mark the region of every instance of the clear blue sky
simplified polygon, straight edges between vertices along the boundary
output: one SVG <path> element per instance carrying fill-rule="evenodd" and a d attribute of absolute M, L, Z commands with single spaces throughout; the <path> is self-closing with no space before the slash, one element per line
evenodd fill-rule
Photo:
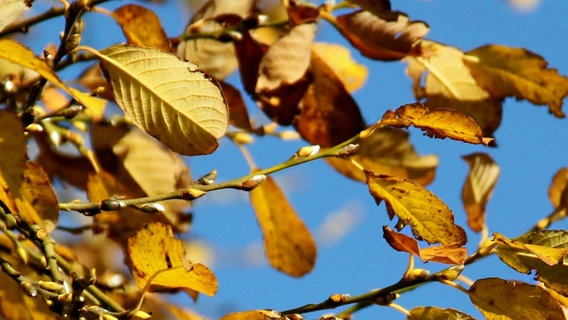
<path fill-rule="evenodd" d="M 277 173 L 275 177 L 287 191 L 290 200 L 316 237 L 319 247 L 317 264 L 312 273 L 300 279 L 291 278 L 273 270 L 264 262 L 245 263 L 246 255 L 261 245 L 261 236 L 246 194 L 235 191 L 225 191 L 205 196 L 194 204 L 195 219 L 190 238 L 202 240 L 211 246 L 215 257 L 212 266 L 219 280 L 219 292 L 213 299 L 202 295 L 195 305 L 184 296 L 177 296 L 175 300 L 212 318 L 216 318 L 227 312 L 250 309 L 272 308 L 281 310 L 321 301 L 336 293 L 362 294 L 370 290 L 396 283 L 404 270 L 408 259 L 407 254 L 393 251 L 382 238 L 382 225 L 395 225 L 388 219 L 384 205 L 377 207 L 366 186 L 343 177 L 321 161 Z M 411 138 L 420 154 L 438 154 L 440 161 L 436 179 L 428 188 L 448 204 L 455 214 L 457 223 L 465 226 L 465 215 L 460 199 L 461 189 L 467 173 L 467 166 L 460 156 L 479 151 L 488 152 L 501 167 L 501 176 L 489 205 L 487 220 L 490 232 L 497 231 L 511 237 L 521 234 L 552 210 L 547 191 L 553 174 L 563 166 L 568 166 L 568 122 L 549 115 L 546 108 L 508 99 L 505 103 L 502 125 L 495 134 L 500 147 L 490 149 L 451 141 L 433 140 L 425 137 L 417 130 L 411 130 Z M 413 19 L 426 21 L 432 28 L 427 38 L 467 50 L 490 43 L 526 48 L 541 55 L 564 75 L 568 75 L 568 57 L 565 44 L 568 28 L 565 16 L 568 11 L 568 1 L 544 1 L 531 13 L 520 13 L 507 6 L 506 1 L 393 0 L 393 9 L 404 11 Z M 397 62 L 385 63 L 370 60 L 353 51 L 354 58 L 367 66 L 370 72 L 368 83 L 354 95 L 368 123 L 376 120 L 387 110 L 414 101 L 410 81 L 404 74 L 405 64 Z M 422 305 L 456 308 L 478 318 L 482 318 L 463 293 L 439 284 L 430 284 L 402 296 L 397 302 L 407 309 Z M 217 168 L 220 180 L 230 179 L 247 173 L 248 167 L 238 150 L 227 140 L 223 140 L 220 148 L 213 156 L 188 159 L 195 177 Z M 304 142 L 279 142 L 272 138 L 259 139 L 250 149 L 259 166 L 267 167 L 289 158 Z M 83 43 L 100 48 L 123 40 L 119 30 L 109 17 L 92 14 L 87 19 L 87 30 L 93 27 L 96 33 L 85 36 Z M 342 210 L 352 212 L 357 219 L 352 229 L 335 243 L 326 243 L 316 234 L 325 220 Z M 492 257 L 466 268 L 464 275 L 474 279 L 493 276 L 532 281 L 532 276 L 519 275 Z M 181 33 L 190 15 L 176 0 L 167 0 L 165 6 L 155 6 L 168 34 L 172 36 Z M 357 314 L 356 319 L 405 319 L 404 315 L 389 308 L 376 306 Z M 319 40 L 345 43 L 330 25 L 321 23 Z M 469 237 L 468 249 L 475 250 L 479 238 L 466 227 Z M 430 263 L 425 268 L 435 271 L 445 268 L 442 264 Z M 103 5 L 110 9 L 120 6 L 122 1 Z M 320 313 L 308 314 L 306 319 L 317 319 Z M 565 229 L 567 224 L 563 222 L 552 227 Z"/>

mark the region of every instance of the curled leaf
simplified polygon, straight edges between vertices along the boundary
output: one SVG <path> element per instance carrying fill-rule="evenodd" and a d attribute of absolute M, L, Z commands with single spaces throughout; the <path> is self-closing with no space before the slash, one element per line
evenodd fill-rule
<path fill-rule="evenodd" d="M 181 61 L 175 56 L 155 49 L 124 45 L 114 45 L 97 53 L 108 79 L 112 86 L 113 93 L 118 104 L 132 120 L 135 124 L 176 152 L 186 155 L 208 154 L 214 151 L 218 145 L 217 139 L 223 136 L 228 124 L 227 106 L 219 86 L 198 69 L 193 63 Z"/>

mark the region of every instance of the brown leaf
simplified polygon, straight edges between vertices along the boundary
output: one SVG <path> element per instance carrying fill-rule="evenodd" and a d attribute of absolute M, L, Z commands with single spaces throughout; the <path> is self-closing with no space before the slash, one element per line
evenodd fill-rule
<path fill-rule="evenodd" d="M 170 43 L 158 17 L 153 11 L 141 6 L 134 4 L 127 4 L 115 10 L 112 15 L 121 27 L 128 44 L 136 45 L 154 48 L 169 52 L 171 51 Z"/>
<path fill-rule="evenodd" d="M 314 53 L 312 57 L 311 65 L 313 77 L 312 84 L 302 100 L 301 109 L 301 113 L 294 119 L 294 126 L 303 139 L 314 145 L 319 145 L 322 147 L 330 147 L 338 144 L 356 135 L 365 128 L 365 124 L 358 106 L 332 69 L 321 59 Z"/>
<path fill-rule="evenodd" d="M 563 100 L 568 94 L 568 78 L 558 74 L 557 69 L 548 69 L 548 63 L 540 56 L 525 49 L 519 48 L 513 48 L 497 45 L 487 45 L 467 52 L 464 58 L 464 62 L 470 69 L 473 76 L 479 85 L 486 89 L 494 98 L 504 98 L 512 95 L 518 99 L 525 99 L 536 105 L 548 105 L 549 112 L 560 118 L 564 118 L 565 114 L 562 110 Z"/>
<path fill-rule="evenodd" d="M 337 17 L 336 26 L 347 40 L 364 55 L 372 59 L 388 61 L 401 59 L 408 55 L 419 53 L 414 51 L 415 45 L 428 33 L 429 28 L 424 22 L 416 21 L 410 21 L 409 17 L 401 12 L 379 12 L 357 11 L 357 12 L 341 15 Z"/>
<path fill-rule="evenodd" d="M 420 248 L 418 243 L 415 239 L 398 232 L 393 231 L 392 229 L 385 225 L 383 228 L 383 237 L 392 248 L 398 251 L 411 253 L 415 255 L 420 256 Z"/>
<path fill-rule="evenodd" d="M 568 167 L 563 167 L 557 171 L 557 172 L 554 176 L 551 184 L 548 191 L 549 197 L 552 203 L 555 208 L 560 208 L 564 207 L 568 211 Z"/>
<path fill-rule="evenodd" d="M 316 255 L 316 245 L 309 231 L 287 200 L 285 195 L 276 183 L 271 177 L 267 177 L 265 181 L 250 192 L 251 203 L 255 211 L 257 219 L 263 234 L 264 244 L 266 255 L 271 265 L 276 269 L 294 277 L 299 277 L 311 271 L 315 263 Z"/>
<path fill-rule="evenodd" d="M 416 307 L 411 310 L 409 316 L 408 314 L 407 320 L 474 320 L 476 319 L 466 314 L 454 309 L 449 308 L 447 309 L 443 309 L 436 307 Z"/>
<path fill-rule="evenodd" d="M 468 224 L 473 231 L 480 232 L 485 224 L 485 211 L 486 205 L 491 196 L 498 179 L 500 172 L 500 168 L 487 153 L 475 153 L 462 157 L 469 164 L 469 172 L 462 190 L 462 201 L 468 217 Z"/>
<path fill-rule="evenodd" d="M 426 40 L 421 42 L 423 53 L 422 57 L 410 58 L 408 66 L 407 73 L 413 80 L 414 96 L 419 100 L 426 98 L 425 104 L 431 109 L 440 108 L 452 108 L 472 117 L 482 130 L 484 136 L 491 136 L 501 123 L 502 111 L 502 99 L 494 98 L 475 81 L 463 60 L 464 54 L 461 50 Z"/>
<path fill-rule="evenodd" d="M 237 55 L 241 80 L 246 91 L 250 94 L 254 94 L 258 79 L 260 63 L 269 46 L 255 40 L 248 31 L 243 33 L 241 39 L 238 39 L 233 42 Z"/>
<path fill-rule="evenodd" d="M 272 44 L 260 62 L 258 79 L 256 83 L 255 94 L 264 112 L 272 119 L 279 124 L 286 125 L 291 123 L 295 115 L 299 112 L 298 103 L 308 88 L 309 82 L 308 68 L 311 60 L 311 48 L 316 32 L 316 24 L 310 23 L 296 26 L 291 29 L 289 33 Z"/>
<path fill-rule="evenodd" d="M 377 124 L 398 127 L 407 127 L 412 126 L 424 130 L 428 136 L 442 139 L 447 138 L 475 144 L 488 144 L 492 139 L 483 138 L 481 130 L 471 118 L 453 109 L 437 109 L 431 110 L 419 103 L 415 103 L 402 106 L 393 111 L 388 110 Z M 360 134 L 364 137 L 368 132 L 373 130 L 373 126 Z"/>
<path fill-rule="evenodd" d="M 301 2 L 299 3 L 294 0 L 290 0 L 287 7 L 287 12 L 290 23 L 294 26 L 309 23 L 316 23 L 320 13 L 319 8 L 312 4 L 305 2 Z"/>
<path fill-rule="evenodd" d="M 391 11 L 391 5 L 390 0 L 348 0 L 348 1 L 357 5 L 363 9 L 364 10 L 377 14 L 379 14 Z"/>
<path fill-rule="evenodd" d="M 181 289 L 187 292 L 193 298 L 196 291 L 212 296 L 217 292 L 217 280 L 213 273 L 201 263 L 193 264 L 185 259 L 185 249 L 182 241 L 173 237 L 172 231 L 170 227 L 161 223 L 153 222 L 137 232 L 128 239 L 128 257 L 135 282 L 142 289 L 150 282 L 150 291 Z"/>
<path fill-rule="evenodd" d="M 469 293 L 470 299 L 488 320 L 544 319 L 555 320 L 565 319 L 562 308 L 559 304 L 550 294 L 540 287 L 520 282 L 511 281 L 507 281 L 497 278 L 478 279 L 470 288 Z"/>
<path fill-rule="evenodd" d="M 400 129 L 387 127 L 374 130 L 371 135 L 359 140 L 359 148 L 355 154 L 350 157 L 365 168 L 374 172 L 403 178 L 412 180 L 422 185 L 428 185 L 434 178 L 438 160 L 435 155 L 429 155 L 421 156 L 417 154 L 409 140 L 409 134 Z M 357 167 L 353 165 L 349 159 L 337 158 L 327 158 L 326 161 L 336 170 L 350 178 L 360 181 L 365 182 L 366 178 L 365 174 Z"/>
<path fill-rule="evenodd" d="M 229 123 L 234 126 L 238 128 L 242 129 L 246 131 L 253 131 L 253 124 L 250 118 L 244 101 L 240 91 L 230 84 L 226 82 L 222 81 L 219 83 L 223 92 L 229 111 Z"/>
<path fill-rule="evenodd" d="M 396 215 L 399 219 L 397 226 L 399 230 L 407 224 L 410 224 L 414 236 L 418 239 L 427 241 L 430 244 L 435 243 L 439 243 L 447 245 L 464 245 L 467 241 L 467 237 L 465 231 L 459 226 L 454 223 L 454 218 L 450 209 L 438 198 L 432 193 L 414 182 L 407 180 L 383 175 L 379 175 L 366 170 L 367 182 L 371 194 L 379 205 L 384 200 L 386 204 L 388 213 L 391 219 Z"/>
<path fill-rule="evenodd" d="M 330 43 L 316 42 L 313 46 L 312 50 L 328 67 L 332 69 L 335 74 L 343 84 L 346 90 L 351 93 L 362 87 L 366 81 L 368 75 L 368 71 L 365 65 L 358 63 L 352 59 L 349 49 L 341 45 Z"/>

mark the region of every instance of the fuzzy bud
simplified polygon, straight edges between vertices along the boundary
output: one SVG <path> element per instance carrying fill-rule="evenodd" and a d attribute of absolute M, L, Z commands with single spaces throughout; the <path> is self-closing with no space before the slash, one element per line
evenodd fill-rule
<path fill-rule="evenodd" d="M 164 206 L 160 204 L 156 203 L 147 203 L 136 208 L 139 210 L 145 213 L 151 213 L 164 212 L 165 210 Z"/>
<path fill-rule="evenodd" d="M 255 175 L 249 179 L 244 182 L 243 182 L 241 186 L 243 190 L 248 191 L 250 191 L 254 189 L 260 185 L 260 184 L 266 180 L 266 175 Z"/>
<path fill-rule="evenodd" d="M 36 297 L 38 293 L 37 289 L 31 283 L 27 282 L 23 282 L 22 285 L 23 288 L 25 293 L 29 296 L 32 297 Z"/>
<path fill-rule="evenodd" d="M 308 157 L 312 156 L 318 153 L 320 149 L 320 146 L 318 145 L 313 145 L 311 146 L 306 146 L 302 147 L 296 152 L 294 156 L 297 157 L 301 158 Z"/>
<path fill-rule="evenodd" d="M 215 169 L 203 176 L 197 180 L 197 183 L 201 185 L 209 185 L 214 184 L 217 176 L 217 169 L 216 171 Z"/>
<path fill-rule="evenodd" d="M 359 144 L 350 144 L 348 145 L 343 147 L 337 152 L 337 156 L 343 157 L 347 157 L 352 155 L 356 152 L 357 152 L 359 148 Z"/>
<path fill-rule="evenodd" d="M 117 210 L 126 206 L 127 205 L 123 202 L 119 200 L 115 199 L 105 199 L 101 201 L 100 200 L 99 206 L 100 210 L 105 211 L 112 211 Z"/>

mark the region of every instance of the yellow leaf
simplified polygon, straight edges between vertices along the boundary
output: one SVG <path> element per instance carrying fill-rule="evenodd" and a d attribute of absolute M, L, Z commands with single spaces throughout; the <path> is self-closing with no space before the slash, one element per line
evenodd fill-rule
<path fill-rule="evenodd" d="M 352 59 L 349 49 L 343 46 L 337 44 L 331 43 L 316 42 L 313 45 L 312 49 L 323 62 L 332 69 L 336 76 L 343 84 L 346 90 L 351 93 L 362 87 L 366 81 L 368 76 L 368 71 L 365 65 L 358 63 Z"/>
<path fill-rule="evenodd" d="M 470 169 L 462 190 L 462 199 L 468 218 L 468 223 L 471 229 L 476 232 L 480 232 L 485 224 L 485 211 L 486 205 L 493 191 L 500 173 L 500 168 L 487 153 L 475 153 L 462 157 L 468 164 Z"/>
<path fill-rule="evenodd" d="M 282 319 L 282 318 L 279 312 L 271 310 L 251 310 L 249 311 L 239 312 L 228 314 L 222 317 L 221 320 L 278 320 Z"/>
<path fill-rule="evenodd" d="M 96 119 L 102 117 L 104 111 L 105 101 L 91 96 L 73 88 L 69 87 L 60 80 L 56 74 L 46 62 L 34 56 L 33 52 L 23 46 L 14 40 L 8 39 L 0 39 L 0 58 L 5 59 L 12 62 L 35 71 L 52 83 L 69 94 L 75 99 L 89 110 Z"/>
<path fill-rule="evenodd" d="M 228 113 L 224 98 L 218 85 L 203 73 L 192 62 L 185 62 L 172 55 L 156 49 L 124 45 L 114 45 L 99 52 L 93 51 L 99 58 L 111 84 L 116 101 L 137 126 L 156 138 L 174 151 L 186 155 L 194 155 L 211 153 L 218 147 L 217 139 L 224 135 L 228 124 Z"/>
<path fill-rule="evenodd" d="M 539 319 L 558 320 L 565 319 L 564 314 L 560 305 L 550 294 L 540 287 L 520 282 L 507 281 L 497 278 L 479 279 L 470 287 L 469 292 L 470 299 L 474 304 L 488 320 L 500 320 Z"/>
<path fill-rule="evenodd" d="M 154 12 L 144 7 L 134 4 L 127 4 L 115 10 L 112 15 L 120 26 L 129 44 L 144 46 L 159 49 L 163 51 L 169 52 L 171 49 L 169 40 L 161 25 L 160 21 Z"/>
<path fill-rule="evenodd" d="M 314 265 L 316 258 L 316 245 L 309 231 L 297 214 L 286 198 L 284 194 L 272 178 L 268 177 L 265 181 L 250 192 L 251 203 L 255 211 L 258 222 L 263 233 L 265 252 L 269 262 L 276 269 L 294 277 L 299 277 L 311 271 Z"/>
<path fill-rule="evenodd" d="M 400 228 L 409 223 L 416 238 L 425 240 L 429 243 L 441 243 L 447 245 L 464 245 L 467 241 L 467 237 L 465 231 L 459 226 L 455 224 L 453 215 L 449 208 L 439 199 L 435 195 L 414 182 L 407 180 L 383 175 L 379 175 L 366 170 L 367 182 L 371 194 L 379 204 L 383 199 L 386 203 L 387 209 L 390 219 L 398 215 Z"/>
<path fill-rule="evenodd" d="M 364 55 L 372 59 L 384 60 L 386 61 L 395 60 L 399 60 L 412 53 L 415 44 L 421 40 L 428 32 L 429 28 L 424 22 L 416 21 L 410 21 L 409 17 L 403 13 L 388 11 L 380 12 L 356 11 L 356 12 L 338 16 L 336 20 L 336 25 L 338 29 L 348 41 Z"/>
<path fill-rule="evenodd" d="M 44 171 L 38 164 L 27 161 L 24 173 L 24 180 L 21 189 L 22 198 L 31 205 L 31 208 L 43 223 L 45 229 L 50 232 L 54 229 L 57 224 L 59 213 L 58 201 L 55 192 L 52 187 L 49 179 Z"/>
<path fill-rule="evenodd" d="M 474 320 L 476 319 L 466 314 L 454 309 L 443 309 L 435 307 L 416 307 L 411 310 L 409 316 L 408 314 L 407 320 Z"/>
<path fill-rule="evenodd" d="M 568 95 L 568 78 L 558 74 L 557 69 L 548 69 L 548 63 L 540 56 L 525 49 L 494 45 L 487 45 L 467 52 L 464 61 L 479 85 L 486 89 L 494 98 L 501 98 L 513 96 L 519 99 L 525 99 L 536 105 L 548 105 L 549 112 L 560 118 L 566 117 L 562 110 L 563 99 Z"/>
<path fill-rule="evenodd" d="M 174 289 L 181 289 L 192 295 L 194 290 L 211 296 L 217 292 L 217 281 L 213 273 L 205 266 L 199 263 L 193 264 L 185 259 L 185 249 L 182 241 L 174 238 L 170 227 L 157 222 L 152 222 L 128 239 L 128 256 L 131 266 L 131 270 L 137 285 L 143 289 L 150 280 L 150 291 Z"/>
<path fill-rule="evenodd" d="M 568 252 L 568 233 L 563 231 L 545 230 L 530 233 L 527 235 L 517 239 L 511 240 L 498 233 L 494 234 L 495 241 L 512 249 L 517 250 L 522 253 L 523 250 L 525 254 L 532 254 L 547 264 L 550 265 L 562 264 Z"/>
<path fill-rule="evenodd" d="M 384 125 L 398 127 L 407 127 L 412 126 L 424 130 L 428 136 L 444 139 L 449 138 L 474 144 L 488 144 L 492 139 L 483 138 L 481 130 L 477 124 L 469 117 L 453 109 L 437 109 L 431 110 L 419 103 L 414 103 L 401 106 L 394 111 L 387 111 L 377 125 L 383 126 Z M 364 137 L 375 128 L 372 126 L 360 135 Z"/>
<path fill-rule="evenodd" d="M 549 197 L 552 203 L 555 208 L 565 208 L 565 210 L 568 210 L 568 167 L 563 167 L 557 171 L 550 186 L 548 191 Z"/>

